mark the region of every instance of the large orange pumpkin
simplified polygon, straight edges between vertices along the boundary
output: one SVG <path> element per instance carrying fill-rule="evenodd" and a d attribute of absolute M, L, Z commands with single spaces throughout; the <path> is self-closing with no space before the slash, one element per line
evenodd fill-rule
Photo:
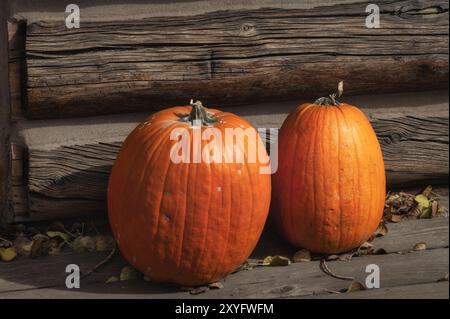
<path fill-rule="evenodd" d="M 365 115 L 357 107 L 336 101 L 334 94 L 328 98 L 322 98 L 311 104 L 303 104 L 292 111 L 283 124 L 279 133 L 279 161 L 278 170 L 273 177 L 273 195 L 272 199 L 274 219 L 281 232 L 290 243 L 297 247 L 305 248 L 318 253 L 340 253 L 359 246 L 371 236 L 379 224 L 383 211 L 385 196 L 385 173 L 381 149 L 374 131 Z"/>
<path fill-rule="evenodd" d="M 134 266 L 153 281 L 177 283 L 183 285 L 198 285 L 218 281 L 237 268 L 250 254 L 258 241 L 267 217 L 270 203 L 271 181 L 270 175 L 259 173 L 263 161 L 250 162 L 245 160 L 240 162 L 206 162 L 194 163 L 194 130 L 199 128 L 202 133 L 207 128 L 215 127 L 225 135 L 225 128 L 237 128 L 256 133 L 255 141 L 248 139 L 220 144 L 214 139 L 209 142 L 222 149 L 224 158 L 236 150 L 242 150 L 247 159 L 247 146 L 256 146 L 266 154 L 264 146 L 257 132 L 248 122 L 233 114 L 205 108 L 197 101 L 190 106 L 174 107 L 155 113 L 133 131 L 124 142 L 113 167 L 109 182 L 108 195 L 109 219 L 115 238 L 124 257 Z M 189 135 L 190 162 L 172 162 L 170 154 L 179 140 L 170 140 L 175 129 L 186 129 Z M 201 141 L 202 150 L 209 141 Z"/>

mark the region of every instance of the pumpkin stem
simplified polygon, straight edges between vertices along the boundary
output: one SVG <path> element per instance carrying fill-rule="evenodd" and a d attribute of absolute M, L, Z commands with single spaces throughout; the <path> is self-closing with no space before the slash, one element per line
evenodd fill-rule
<path fill-rule="evenodd" d="M 340 104 L 340 102 L 336 99 L 343 95 L 343 81 L 340 81 L 338 84 L 338 92 L 333 93 L 331 94 L 327 97 L 322 97 L 316 100 L 315 103 L 315 104 L 319 105 L 330 106 L 339 106 Z"/>
<path fill-rule="evenodd" d="M 209 126 L 218 121 L 216 117 L 213 114 L 206 111 L 203 105 L 200 101 L 195 101 L 191 98 L 190 105 L 192 106 L 192 110 L 189 115 L 184 116 L 179 120 L 185 122 L 189 122 L 194 126 Z"/>

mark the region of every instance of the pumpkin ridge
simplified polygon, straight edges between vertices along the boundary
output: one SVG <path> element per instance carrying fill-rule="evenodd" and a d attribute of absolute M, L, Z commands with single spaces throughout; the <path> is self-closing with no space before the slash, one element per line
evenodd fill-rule
<path fill-rule="evenodd" d="M 145 149 L 141 149 L 132 153 L 134 153 L 134 159 L 132 167 L 137 165 L 141 161 L 143 156 L 148 156 L 152 157 L 156 152 L 153 152 L 147 155 L 148 150 L 153 147 L 148 143 L 151 137 L 146 135 L 144 140 L 146 147 Z M 131 210 L 136 210 L 135 204 L 136 202 L 136 198 L 142 196 L 141 192 L 145 191 L 139 187 L 137 190 L 133 192 L 130 196 Z M 146 178 L 148 166 L 139 175 L 135 177 L 137 180 L 137 185 L 141 185 L 143 180 Z M 131 172 L 126 172 L 128 173 L 126 179 L 133 178 L 132 174 L 128 174 Z M 132 228 L 135 229 L 136 218 L 131 222 L 133 223 Z M 137 134 L 138 135 L 143 133 L 136 131 L 136 136 L 135 134 L 133 138 L 135 139 Z M 157 136 L 158 129 L 154 129 L 155 136 Z M 130 255 L 129 258 L 132 258 L 133 252 L 129 252 Z M 161 136 L 160 144 L 164 140 Z M 123 183 L 124 188 L 126 187 L 127 183 Z M 122 222 L 123 225 L 127 223 Z M 127 190 L 123 189 L 123 192 Z M 129 225 L 125 227 L 130 227 Z"/>
<path fill-rule="evenodd" d="M 164 142 L 170 135 L 170 131 L 164 132 L 164 129 L 160 134 L 160 138 L 156 140 L 157 146 L 151 146 L 155 151 L 151 153 L 148 157 L 149 161 L 159 163 L 161 162 L 161 157 L 164 156 L 164 152 L 160 151 L 160 152 L 156 151 L 159 150 L 161 146 Z M 156 232 L 152 238 L 152 242 L 155 242 L 158 237 L 161 211 L 162 197 L 164 193 L 165 187 L 167 181 L 167 172 L 168 172 L 173 161 L 168 161 L 167 167 L 165 170 L 165 174 L 163 174 L 166 178 L 164 179 L 163 184 L 161 195 L 157 201 L 159 207 L 156 209 L 157 215 L 157 219 L 155 224 L 156 226 Z M 151 165 L 146 165 L 143 172 L 141 175 L 141 179 L 138 185 L 142 185 L 144 181 L 149 180 L 153 180 L 149 178 L 152 173 L 154 169 Z M 142 193 L 147 190 L 143 188 L 140 188 Z M 147 153 L 142 151 L 139 153 Z M 152 158 L 155 156 L 157 158 Z M 132 201 L 135 203 L 137 201 Z"/>
<path fill-rule="evenodd" d="M 342 200 L 344 193 L 345 195 L 345 189 L 343 192 L 343 186 L 345 182 L 342 177 L 341 170 L 341 153 L 340 148 L 342 137 L 341 138 L 342 130 L 338 128 L 337 135 L 338 140 L 337 145 L 338 145 L 337 150 L 338 154 L 337 155 L 338 160 L 337 161 L 338 165 L 339 185 L 339 189 L 338 193 L 339 197 L 339 213 L 340 215 L 339 226 L 343 225 L 344 211 Z M 342 127 L 342 119 L 344 116 L 343 110 L 341 108 L 341 104 L 336 107 L 337 111 L 334 113 L 335 117 L 336 128 Z M 346 234 L 341 230 L 339 233 L 339 237 L 337 246 L 339 249 L 342 245 L 342 242 L 345 241 Z M 345 122 L 347 129 L 348 131 L 348 124 Z M 353 206 L 351 210 L 355 210 Z M 354 185 L 351 186 L 354 188 Z"/>
<path fill-rule="evenodd" d="M 301 225 L 297 224 L 294 219 L 295 215 L 292 210 L 292 207 L 295 206 L 293 202 L 295 196 L 292 196 L 293 193 L 296 173 L 296 167 L 294 163 L 296 162 L 296 155 L 294 151 L 292 157 L 288 162 L 284 161 L 284 165 L 291 163 L 290 167 L 291 167 L 287 175 L 280 176 L 281 179 L 288 179 L 290 187 L 285 187 L 282 191 L 286 193 L 288 199 L 287 204 L 281 203 L 277 204 L 281 207 L 281 206 L 285 205 L 287 214 L 283 213 L 282 223 L 282 227 L 287 230 L 285 237 L 291 238 L 292 241 L 297 241 L 304 235 L 296 236 L 296 228 Z M 297 130 L 298 126 L 294 125 L 291 130 L 284 133 L 290 135 L 295 135 L 295 142 L 293 146 L 293 151 L 297 147 L 300 139 L 301 134 Z M 315 113 L 301 110 L 299 113 L 306 117 L 307 115 L 309 120 Z M 290 219 L 290 223 L 286 223 L 287 219 Z M 295 116 L 292 120 L 296 120 Z M 302 134 L 308 134 L 306 132 Z M 305 110 L 307 107 L 305 105 Z"/>
<path fill-rule="evenodd" d="M 368 223 L 375 218 L 381 219 L 381 213 L 375 216 L 373 216 L 377 211 L 377 210 L 381 212 L 383 209 L 385 201 L 385 184 L 384 187 L 376 190 L 378 191 L 372 195 L 375 197 L 374 204 L 374 208 L 372 209 L 368 218 Z M 375 158 L 375 165 L 373 165 L 375 174 L 375 178 L 374 180 L 376 184 L 380 181 L 383 181 L 381 174 L 384 172 L 384 162 L 378 158 Z M 369 139 L 372 145 L 372 147 L 376 148 L 378 152 L 382 154 L 381 148 L 376 137 L 375 133 L 371 127 L 367 126 L 365 129 Z M 367 123 L 370 123 L 365 114 L 364 117 Z M 368 227 L 365 228 L 368 229 Z"/>
<path fill-rule="evenodd" d="M 316 128 L 314 166 L 315 185 L 316 185 L 314 189 L 318 188 L 318 191 L 315 191 L 314 199 L 314 203 L 317 203 L 317 207 L 315 204 L 315 214 L 320 213 L 320 220 L 326 221 L 320 224 L 322 241 L 328 245 L 331 238 L 328 233 L 328 229 L 330 222 L 330 217 L 326 209 L 327 199 L 325 195 L 327 190 L 325 178 L 329 173 L 326 168 L 325 158 L 324 153 L 326 153 L 325 142 L 324 142 L 327 131 L 327 127 L 329 127 L 329 110 L 327 106 L 323 106 L 318 113 L 319 121 Z M 317 216 L 313 220 L 318 221 Z"/>
<path fill-rule="evenodd" d="M 294 198 L 297 196 L 292 196 L 293 191 L 297 188 L 299 188 L 295 186 L 295 176 L 297 176 L 295 173 L 295 166 L 294 164 L 290 176 L 290 187 L 286 190 L 289 194 L 289 205 L 287 210 L 289 213 L 290 221 L 287 225 L 290 234 L 296 234 L 296 232 L 300 230 L 296 231 L 295 214 L 293 207 L 295 208 Z M 307 114 L 305 110 L 303 121 L 307 122 L 311 122 L 315 120 L 315 125 L 317 125 L 319 118 L 314 112 L 308 112 Z M 297 158 L 295 150 L 298 149 L 298 143 L 303 143 L 301 135 L 297 133 L 296 138 L 294 145 L 293 158 L 292 163 L 295 163 L 298 158 Z M 303 240 L 304 234 L 301 234 L 293 237 L 295 241 Z M 310 145 L 315 145 L 312 143 L 308 145 L 307 155 L 311 153 L 314 148 Z M 302 225 L 302 233 L 310 227 Z M 301 159 L 304 161 L 310 156 L 308 155 L 304 157 Z M 306 172 L 309 165 L 304 165 Z M 297 123 L 295 121 L 295 127 L 298 127 Z M 308 134 L 303 138 L 308 138 Z M 305 197 L 310 195 L 309 194 L 305 194 Z M 316 115 L 316 118 L 313 118 L 313 115 Z M 304 178 L 308 175 L 304 174 Z M 305 198 L 305 202 L 309 199 Z M 313 191 L 314 194 L 314 188 Z"/>
<path fill-rule="evenodd" d="M 277 198 L 275 203 L 276 205 L 275 212 L 278 216 L 276 225 L 280 231 L 287 228 L 290 230 L 290 227 L 286 221 L 289 216 L 291 212 L 290 210 L 292 197 L 290 195 L 291 190 L 292 192 L 292 187 L 288 187 L 286 190 L 286 184 L 287 184 L 292 185 L 293 183 L 293 173 L 294 165 L 287 165 L 289 161 L 293 162 L 295 159 L 293 151 L 293 156 L 289 159 L 280 156 L 280 160 L 279 165 L 288 168 L 288 172 L 279 177 L 278 179 L 286 179 L 288 182 L 285 184 L 281 184 L 279 180 L 275 181 L 280 184 L 279 192 L 287 194 L 287 199 L 285 202 L 281 201 Z M 295 143 L 285 143 L 286 140 L 283 135 L 285 133 L 282 129 L 279 138 L 279 149 L 286 149 L 287 154 L 291 149 L 289 148 L 294 148 Z M 297 110 L 295 109 L 290 113 L 283 126 L 288 127 L 292 125 L 291 121 L 295 121 L 295 114 Z M 283 234 L 285 238 L 292 241 L 297 239 L 292 237 L 292 233 L 289 231 Z M 297 141 L 298 134 L 295 129 L 292 134 L 295 134 L 295 141 Z M 281 174 L 280 172 L 277 172 L 277 176 Z"/>
<path fill-rule="evenodd" d="M 212 179 L 211 166 L 207 165 L 208 169 L 209 181 L 209 194 L 205 211 L 204 217 L 205 225 L 205 230 L 202 234 L 201 238 L 202 246 L 201 250 L 198 254 L 197 259 L 192 265 L 192 268 L 198 276 L 201 269 L 201 264 L 206 246 L 208 238 L 208 231 L 209 219 L 211 211 L 211 206 L 212 190 L 213 186 Z M 193 212 L 197 211 L 198 202 L 194 199 L 197 198 L 197 182 L 199 167 L 200 163 L 193 166 L 195 171 L 193 175 L 193 184 L 190 180 L 189 185 L 194 185 L 192 197 L 193 198 L 192 203 L 187 207 L 190 207 L 190 215 L 193 221 L 195 218 L 195 214 Z"/>
<path fill-rule="evenodd" d="M 222 250 L 219 255 L 220 255 L 219 261 L 216 265 L 215 269 L 213 273 L 212 278 L 215 278 L 218 274 L 220 265 L 222 264 L 226 256 L 229 244 L 229 238 L 231 226 L 232 214 L 231 206 L 227 206 L 228 215 L 228 222 L 226 223 L 227 227 L 225 244 L 226 245 L 222 246 Z M 225 165 L 227 166 L 228 176 L 229 174 L 228 178 L 226 178 L 222 177 L 222 181 L 227 180 L 231 182 L 231 176 L 230 172 L 229 165 Z M 221 185 L 223 186 L 222 193 L 222 202 L 224 202 L 223 198 L 226 191 L 225 189 L 226 189 L 225 185 Z M 222 176 L 225 175 L 224 170 L 223 168 L 222 171 Z M 231 186 L 230 184 L 230 189 L 229 193 L 231 196 Z M 231 200 L 227 201 L 227 202 L 231 203 Z M 225 183 L 220 183 L 223 184 Z"/>
<path fill-rule="evenodd" d="M 321 131 L 319 128 L 320 123 L 323 109 L 321 106 L 316 112 L 316 116 L 315 129 L 311 144 L 312 146 L 312 156 L 311 154 L 312 162 L 312 199 L 310 203 L 312 206 L 313 215 L 312 219 L 313 225 L 313 229 L 319 229 L 319 235 L 323 236 L 324 227 L 323 223 L 317 226 L 317 221 L 322 218 L 321 213 L 319 208 L 320 208 L 317 204 L 317 187 L 319 187 L 318 180 L 316 175 L 317 169 L 317 163 L 316 159 L 321 156 L 318 156 L 318 144 L 319 139 L 318 136 Z"/>
<path fill-rule="evenodd" d="M 367 229 L 370 223 L 371 218 L 374 210 L 375 210 L 375 205 L 374 200 L 375 196 L 374 192 L 370 192 L 370 198 L 369 202 L 370 204 L 365 214 L 361 217 L 361 221 L 363 225 L 364 229 Z M 371 145 L 372 147 L 372 143 L 371 139 L 368 134 L 367 130 L 363 128 L 362 134 L 361 135 L 363 139 L 363 143 L 367 143 L 367 145 Z M 370 189 L 374 189 L 374 184 L 378 183 L 376 178 L 369 178 L 370 188 Z M 369 169 L 369 172 L 373 167 L 370 162 L 371 162 L 370 155 L 365 154 L 366 156 L 365 161 L 369 162 L 368 163 Z M 362 214 L 362 211 L 359 213 Z"/>
<path fill-rule="evenodd" d="M 353 189 L 355 193 L 361 191 L 361 165 L 358 148 L 358 144 L 355 138 L 355 132 L 357 131 L 355 127 L 349 123 L 346 113 L 343 108 L 339 108 L 342 112 L 344 121 L 345 121 L 347 126 L 351 131 L 353 152 L 352 156 L 356 160 L 352 163 L 356 163 L 356 178 L 353 178 L 353 181 L 357 180 L 356 187 L 356 192 L 355 191 L 355 184 L 353 184 Z M 361 203 L 360 194 L 358 194 L 357 199 L 354 203 L 354 209 L 355 217 L 351 221 L 351 225 L 350 229 L 354 232 L 349 231 L 349 238 L 348 242 L 354 243 L 359 227 L 361 227 L 361 223 L 360 223 L 362 211 L 361 208 Z"/>
<path fill-rule="evenodd" d="M 163 202 L 164 192 L 165 192 L 168 178 L 168 173 L 173 163 L 170 159 L 164 171 L 164 179 L 162 183 L 162 190 L 160 195 L 158 196 L 156 214 L 157 218 L 155 223 L 156 229 L 154 236 L 152 239 L 152 249 L 150 250 L 158 249 L 158 253 L 159 255 L 159 247 L 161 244 L 160 231 L 162 227 L 161 224 L 161 215 L 164 213 L 161 210 Z M 161 133 L 161 138 L 158 142 L 158 147 L 154 147 L 155 150 L 159 150 L 165 139 L 169 138 L 171 132 L 168 128 L 167 130 L 163 129 Z M 151 169 L 149 164 L 145 169 L 143 175 L 145 176 L 144 181 L 148 180 L 152 180 L 150 177 L 155 168 Z M 162 163 L 161 158 L 165 155 L 166 151 L 156 151 L 152 154 L 156 154 L 157 157 L 155 161 L 157 163 Z M 164 252 L 163 259 L 166 264 L 168 257 L 167 255 L 171 256 L 171 253 Z M 135 224 L 137 221 L 135 218 L 134 220 Z M 140 186 L 143 182 L 141 179 Z M 141 188 L 144 193 L 145 189 Z M 137 200 L 133 201 L 137 204 Z M 142 193 L 140 197 L 142 199 Z M 133 227 L 136 229 L 138 227 Z"/>
<path fill-rule="evenodd" d="M 340 149 L 341 141 L 341 129 L 340 131 L 341 124 L 339 118 L 339 113 L 338 115 L 340 109 L 338 105 L 338 111 L 333 111 L 334 115 L 335 125 L 338 128 L 336 136 L 337 136 L 337 171 L 339 183 L 338 190 L 339 212 L 339 226 L 340 228 L 343 223 L 343 214 L 342 193 L 343 195 L 342 187 L 343 183 L 342 179 L 342 174 L 340 173 L 341 165 L 340 161 L 341 153 Z M 342 238 L 344 234 L 340 231 L 339 230 L 339 235 L 337 243 L 337 247 L 341 247 Z M 333 134 L 333 132 L 330 133 Z"/>
<path fill-rule="evenodd" d="M 181 239 L 179 245 L 179 252 L 176 254 L 178 255 L 177 262 L 177 268 L 181 268 L 181 264 L 184 259 L 183 255 L 185 242 L 186 232 L 187 226 L 186 228 L 187 210 L 188 210 L 187 203 L 187 196 L 186 192 L 183 192 L 183 201 L 182 199 L 183 204 L 181 205 L 183 214 L 183 220 L 182 227 L 183 227 L 182 231 L 179 232 L 183 235 L 181 235 Z M 185 179 L 186 181 L 184 186 L 183 189 L 188 189 L 190 174 L 190 170 L 187 164 L 183 164 L 186 168 L 186 172 L 183 173 L 187 175 Z"/>
<path fill-rule="evenodd" d="M 252 190 L 251 195 L 251 199 L 249 202 L 251 203 L 250 208 L 250 212 L 251 212 L 249 217 L 248 226 L 245 228 L 249 230 L 246 233 L 246 238 L 244 242 L 247 247 L 249 245 L 248 244 L 250 236 L 250 231 L 251 233 L 250 227 L 252 223 L 253 218 L 254 200 L 254 196 L 253 187 Z M 245 150 L 245 141 L 243 140 L 241 141 L 243 142 L 238 145 L 236 143 L 236 145 L 240 150 L 244 156 L 244 164 L 248 177 L 250 181 L 250 185 L 253 185 L 252 175 L 250 171 L 250 168 L 247 162 L 247 166 L 246 163 L 248 159 Z"/>
<path fill-rule="evenodd" d="M 228 221 L 229 222 L 225 223 L 227 226 L 226 236 L 226 240 L 224 240 L 224 245 L 221 246 L 222 250 L 219 255 L 219 261 L 216 265 L 216 269 L 213 273 L 213 279 L 217 274 L 217 269 L 220 263 L 221 265 L 225 257 L 225 255 L 227 251 L 228 241 L 229 239 L 231 210 L 229 209 L 225 209 L 223 204 L 222 209 L 225 214 L 228 210 L 229 211 L 227 215 L 229 216 Z M 224 199 L 226 190 L 225 181 L 226 179 L 224 175 L 225 175 L 224 169 L 223 166 L 221 170 L 222 176 L 221 182 L 222 192 L 221 190 L 222 203 L 226 202 L 225 201 Z M 227 168 L 230 165 L 226 165 Z"/>
<path fill-rule="evenodd" d="M 341 127 L 345 125 L 347 131 L 352 132 L 352 141 L 353 141 L 352 145 L 354 146 L 353 130 L 349 126 L 349 124 L 345 118 L 345 114 L 340 105 L 337 108 L 337 112 L 335 113 L 337 122 L 336 121 L 337 127 Z M 339 191 L 339 195 L 341 199 L 346 191 L 342 191 L 343 186 L 346 181 L 342 181 L 342 175 L 340 172 L 340 161 L 341 157 L 340 150 L 342 129 L 338 129 L 339 146 L 338 149 L 339 154 L 338 157 L 339 171 L 338 169 L 339 175 L 339 184 L 340 182 Z M 345 233 L 341 230 L 339 232 L 339 236 L 338 249 L 342 248 L 342 241 L 348 241 L 351 235 Z M 343 225 L 343 220 L 347 210 L 350 208 L 344 209 L 343 206 L 342 201 L 340 201 L 340 225 Z M 355 170 L 352 170 L 352 176 L 353 174 L 351 189 L 352 194 L 355 194 L 354 190 L 355 186 L 354 187 L 355 175 Z M 351 208 L 352 213 L 358 211 L 356 207 L 354 201 Z M 351 222 L 353 226 L 354 221 L 352 218 Z M 360 178 L 358 174 L 356 174 L 356 178 Z M 354 156 L 354 152 L 352 152 L 352 156 Z"/>
<path fill-rule="evenodd" d="M 146 154 L 152 146 L 148 144 L 149 137 L 144 140 L 147 147 L 144 149 L 140 149 L 136 152 L 130 151 L 134 156 L 133 166 L 132 167 L 136 165 L 142 160 L 143 156 L 152 156 L 157 152 L 153 152 L 149 155 Z M 137 211 L 136 205 L 136 199 L 143 195 L 140 193 L 146 190 L 139 188 L 130 194 L 130 199 L 131 207 L 126 208 L 130 211 Z M 125 188 L 128 183 L 125 181 L 131 179 L 129 178 L 134 178 L 138 179 L 138 184 L 141 184 L 146 178 L 147 171 L 148 167 L 138 175 L 130 174 L 127 170 L 127 175 L 124 183 L 122 184 Z M 130 221 L 125 222 L 122 215 L 121 225 L 125 225 L 126 228 L 136 229 L 136 225 L 137 219 L 133 219 Z M 130 261 L 134 255 L 134 252 L 130 250 L 125 250 L 124 253 L 128 258 Z M 124 241 L 129 241 L 129 238 L 122 238 L 122 245 Z M 136 132 L 136 134 L 131 138 L 135 139 L 140 132 Z M 163 137 L 161 136 L 159 141 L 162 143 Z M 157 136 L 156 132 L 159 130 L 155 129 L 155 135 Z M 128 152 L 123 155 L 130 155 Z M 126 232 L 122 228 L 122 233 Z"/>
<path fill-rule="evenodd" d="M 373 215 L 377 208 L 377 204 L 378 190 L 370 193 L 370 210 L 365 214 L 364 223 L 364 229 L 371 229 L 370 224 L 371 220 L 373 220 Z M 370 178 L 370 183 L 371 189 L 378 189 L 374 186 L 379 182 L 377 177 L 378 173 L 378 169 L 376 167 L 376 163 L 373 163 L 373 160 L 369 154 L 367 161 L 369 166 L 373 171 L 374 178 Z M 372 147 L 374 147 L 373 138 L 372 140 L 371 134 L 367 128 L 363 127 L 363 130 L 366 141 Z M 365 119 L 365 115 L 361 115 L 364 117 L 364 121 Z M 372 230 L 375 231 L 375 229 Z M 381 220 L 381 215 L 380 218 Z"/>

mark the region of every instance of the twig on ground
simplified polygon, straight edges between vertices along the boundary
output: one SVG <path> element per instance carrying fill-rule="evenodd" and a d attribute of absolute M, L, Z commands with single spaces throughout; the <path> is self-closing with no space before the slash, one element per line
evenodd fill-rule
<path fill-rule="evenodd" d="M 326 263 L 325 259 L 321 259 L 320 264 L 320 269 L 326 274 L 334 278 L 344 280 L 348 280 L 350 281 L 355 279 L 352 277 L 341 276 L 334 273 L 329 269 Z"/>
<path fill-rule="evenodd" d="M 81 279 L 83 279 L 88 276 L 110 261 L 116 252 L 116 250 L 117 246 L 114 246 L 114 247 L 106 258 L 97 264 L 91 269 L 81 276 Z"/>
<path fill-rule="evenodd" d="M 14 244 L 9 240 L 5 238 L 1 237 L 0 236 L 0 241 L 3 241 L 10 245 Z"/>

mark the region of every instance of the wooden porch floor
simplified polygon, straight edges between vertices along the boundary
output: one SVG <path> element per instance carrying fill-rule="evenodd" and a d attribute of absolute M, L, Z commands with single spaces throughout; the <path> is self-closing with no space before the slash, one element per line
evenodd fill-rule
<path fill-rule="evenodd" d="M 0 298 L 449 298 L 449 281 L 439 281 L 449 273 L 449 218 L 437 218 L 427 220 L 406 221 L 395 224 L 388 224 L 389 233 L 385 237 L 376 238 L 373 243 L 375 249 L 383 248 L 387 254 L 355 257 L 350 261 L 328 261 L 327 264 L 332 272 L 341 276 L 350 276 L 364 284 L 367 274 L 364 267 L 369 264 L 377 264 L 380 268 L 380 288 L 344 293 L 337 293 L 348 287 L 351 281 L 336 279 L 324 273 L 319 266 L 319 261 L 293 263 L 288 266 L 270 267 L 257 267 L 250 270 L 243 270 L 228 276 L 222 289 L 207 290 L 195 296 L 172 285 L 155 284 L 141 279 L 104 283 L 110 276 L 118 275 L 127 262 L 118 254 L 106 264 L 89 276 L 81 280 L 81 287 L 77 289 L 66 289 L 65 284 L 66 275 L 65 268 L 67 264 L 78 264 L 82 272 L 86 272 L 104 259 L 109 253 L 88 253 L 41 257 L 33 259 L 24 259 L 6 263 L 0 263 Z M 265 231 L 250 260 L 260 260 L 268 255 L 290 255 L 294 252 L 275 235 Z M 424 242 L 428 249 L 421 251 L 412 251 L 415 244 Z"/>

